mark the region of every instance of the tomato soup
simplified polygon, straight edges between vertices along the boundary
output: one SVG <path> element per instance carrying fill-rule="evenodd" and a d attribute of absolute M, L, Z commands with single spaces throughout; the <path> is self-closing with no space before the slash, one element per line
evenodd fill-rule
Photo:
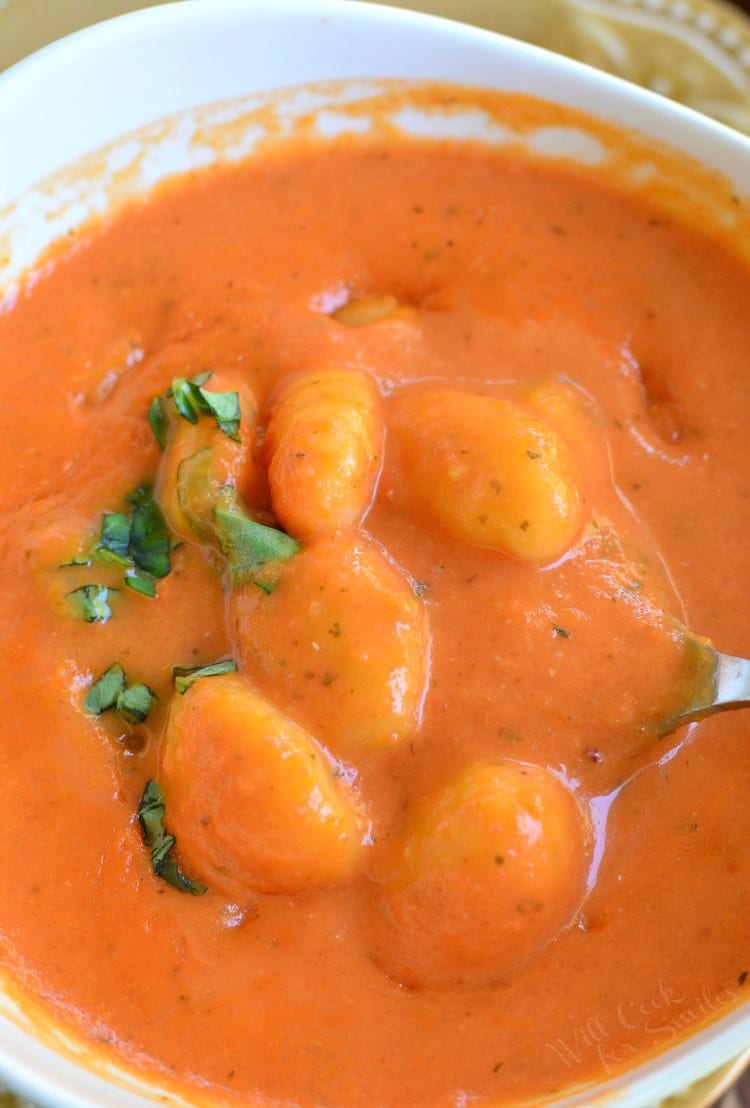
<path fill-rule="evenodd" d="M 318 1106 L 500 1104 L 555 1097 L 633 1066 L 742 1002 L 750 984 L 750 777 L 747 717 L 733 712 L 673 731 L 668 723 L 690 700 L 703 647 L 686 628 L 737 655 L 750 653 L 747 600 L 750 269 L 723 237 L 672 215 L 655 198 L 566 160 L 477 143 L 372 134 L 324 143 L 304 135 L 246 161 L 186 175 L 72 238 L 0 318 L 2 537 L 7 584 L 0 619 L 0 761 L 4 784 L 0 956 L 8 981 L 95 1050 L 200 1103 Z"/>

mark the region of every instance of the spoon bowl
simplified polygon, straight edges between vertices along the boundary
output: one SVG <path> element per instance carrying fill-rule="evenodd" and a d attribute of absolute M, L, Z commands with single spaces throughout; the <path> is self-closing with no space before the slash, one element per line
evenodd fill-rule
<path fill-rule="evenodd" d="M 750 706 L 750 660 L 718 652 L 709 639 L 686 632 L 686 643 L 689 654 L 688 661 L 688 679 L 689 697 L 675 714 L 663 719 L 658 726 L 658 737 L 663 738 L 683 726 L 706 718 L 716 713 Z"/>

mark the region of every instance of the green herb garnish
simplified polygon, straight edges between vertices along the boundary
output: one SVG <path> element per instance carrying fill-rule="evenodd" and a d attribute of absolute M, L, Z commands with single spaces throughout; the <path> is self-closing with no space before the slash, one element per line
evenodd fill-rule
<path fill-rule="evenodd" d="M 99 535 L 94 543 L 90 556 L 76 556 L 59 568 L 92 565 L 92 560 L 124 570 L 124 584 L 129 589 L 151 598 L 156 596 L 155 580 L 164 577 L 171 571 L 170 552 L 170 536 L 162 513 L 153 497 L 151 485 L 144 485 L 125 498 L 132 510 L 129 516 L 122 512 L 104 512 Z M 100 583 L 88 583 L 66 594 L 67 607 L 73 617 L 89 622 L 104 622 L 111 617 L 110 598 L 117 590 Z"/>
<path fill-rule="evenodd" d="M 275 589 L 277 582 L 273 581 L 261 580 L 257 578 L 253 581 L 253 584 L 267 595 L 270 595 Z"/>
<path fill-rule="evenodd" d="M 84 702 L 84 707 L 87 712 L 97 717 L 115 706 L 119 695 L 125 690 L 126 682 L 124 670 L 119 663 L 115 663 L 91 686 Z"/>
<path fill-rule="evenodd" d="M 191 667 L 179 666 L 173 667 L 172 673 L 176 690 L 182 695 L 199 679 L 235 672 L 237 668 L 235 662 L 231 659 L 225 659 L 203 666 L 195 666 Z"/>
<path fill-rule="evenodd" d="M 99 716 L 112 708 L 127 722 L 133 724 L 144 723 L 157 698 L 151 689 L 143 684 L 128 685 L 123 667 L 118 663 L 114 663 L 90 688 L 84 703 L 85 710 L 92 715 Z"/>
<path fill-rule="evenodd" d="M 172 399 L 178 414 L 191 423 L 196 424 L 205 407 L 200 387 L 190 380 L 182 377 L 173 378 L 172 384 L 167 394 Z"/>
<path fill-rule="evenodd" d="M 154 498 L 151 485 L 143 485 L 125 498 L 132 510 L 129 516 L 119 512 L 104 512 L 100 533 L 91 555 L 99 562 L 116 566 L 125 570 L 124 580 L 127 588 L 152 598 L 156 596 L 155 580 L 163 578 L 171 571 L 170 552 L 170 537 L 164 517 Z"/>
<path fill-rule="evenodd" d="M 174 379 L 166 397 L 171 398 L 178 414 L 192 424 L 196 424 L 201 415 L 214 417 L 219 428 L 233 441 L 240 441 L 239 430 L 241 418 L 239 395 L 236 391 L 222 392 L 213 392 L 202 387 L 211 374 L 203 374 L 191 379 L 180 377 Z M 154 429 L 151 413 L 154 405 L 153 400 L 149 410 L 149 421 Z"/>
<path fill-rule="evenodd" d="M 164 823 L 166 809 L 162 790 L 155 781 L 149 780 L 146 785 L 138 809 L 138 817 L 142 827 L 146 846 L 150 849 L 152 868 L 157 875 L 180 891 L 194 895 L 203 895 L 207 890 L 205 886 L 186 876 L 181 870 L 172 855 L 172 851 L 176 844 L 175 837 L 167 832 Z"/>
<path fill-rule="evenodd" d="M 126 566 L 130 564 L 129 549 L 131 528 L 130 523 L 126 516 L 120 513 L 104 513 L 99 540 L 93 554 L 98 561 L 119 566 Z"/>
<path fill-rule="evenodd" d="M 123 689 L 116 698 L 116 711 L 123 719 L 132 724 L 144 723 L 157 698 L 151 689 L 143 684 L 136 684 Z"/>
<path fill-rule="evenodd" d="M 152 494 L 150 487 L 145 487 L 127 499 L 134 504 L 132 516 L 129 547 L 129 554 L 137 567 L 157 579 L 167 576 L 171 570 L 169 554 L 170 548 L 170 537 L 164 517 Z"/>
<path fill-rule="evenodd" d="M 164 398 L 160 397 L 155 397 L 150 403 L 147 414 L 147 418 L 152 431 L 160 449 L 164 450 L 166 446 L 168 429 L 168 417 L 166 412 Z"/>
<path fill-rule="evenodd" d="M 239 394 L 235 391 L 222 393 L 200 389 L 201 394 L 216 421 L 218 426 L 227 436 L 235 441 L 240 441 L 239 431 L 241 416 Z"/>
<path fill-rule="evenodd" d="M 133 568 L 126 571 L 124 578 L 124 584 L 132 590 L 150 598 L 155 598 L 157 594 L 154 579 L 153 577 Z"/>
<path fill-rule="evenodd" d="M 269 562 L 286 560 L 298 552 L 299 544 L 286 533 L 259 523 L 251 518 L 244 509 L 234 489 L 225 487 L 213 507 L 218 543 L 228 562 L 233 584 L 241 584 L 251 578 L 259 568 Z"/>
<path fill-rule="evenodd" d="M 82 586 L 67 594 L 65 598 L 69 609 L 73 616 L 86 622 L 105 622 L 111 617 L 112 613 L 109 605 L 111 596 L 118 591 L 98 583 L 91 583 Z"/>

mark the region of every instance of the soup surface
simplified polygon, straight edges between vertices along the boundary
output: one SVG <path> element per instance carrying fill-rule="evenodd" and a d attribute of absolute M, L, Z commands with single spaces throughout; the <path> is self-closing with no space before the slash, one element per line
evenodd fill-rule
<path fill-rule="evenodd" d="M 717 240 L 577 164 L 466 143 L 347 137 L 327 146 L 310 141 L 174 182 L 73 241 L 0 319 L 2 535 L 6 585 L 0 620 L 0 763 L 4 784 L 0 956 L 9 977 L 84 1038 L 171 1086 L 218 1103 L 399 1106 L 508 1103 L 609 1076 L 662 1049 L 742 1000 L 750 964 L 750 782 L 746 717 L 735 712 L 665 736 L 663 724 L 689 700 L 701 657 L 682 626 L 710 636 L 725 652 L 750 654 L 747 599 L 750 271 Z"/>

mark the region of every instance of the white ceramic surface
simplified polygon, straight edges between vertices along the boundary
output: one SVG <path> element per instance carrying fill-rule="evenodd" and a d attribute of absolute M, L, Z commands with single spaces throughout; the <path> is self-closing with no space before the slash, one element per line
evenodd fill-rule
<path fill-rule="evenodd" d="M 738 194 L 750 196 L 750 141 L 684 108 L 571 61 L 480 30 L 406 12 L 340 0 L 319 3 L 308 0 L 192 0 L 133 14 L 89 29 L 49 47 L 0 76 L 0 210 L 13 203 L 36 182 L 105 143 L 163 117 L 202 104 L 320 80 L 358 78 L 435 78 L 541 95 L 621 123 L 680 148 L 730 177 Z M 0 1078 L 38 1103 L 53 1108 L 132 1108 L 145 1102 L 137 1092 L 102 1080 L 41 1045 L 13 1021 L 0 1015 Z M 656 1103 L 741 1053 L 750 1043 L 750 1005 L 746 1005 L 701 1034 L 620 1080 L 567 1100 L 565 1104 L 617 1104 L 635 1108 Z"/>
<path fill-rule="evenodd" d="M 658 92 L 750 134 L 750 16 L 725 0 L 378 0 L 396 7 L 419 10 L 507 34 L 580 60 Z M 168 0 L 0 0 L 0 71 L 49 42 L 95 22 L 143 7 L 172 2 Z"/>

